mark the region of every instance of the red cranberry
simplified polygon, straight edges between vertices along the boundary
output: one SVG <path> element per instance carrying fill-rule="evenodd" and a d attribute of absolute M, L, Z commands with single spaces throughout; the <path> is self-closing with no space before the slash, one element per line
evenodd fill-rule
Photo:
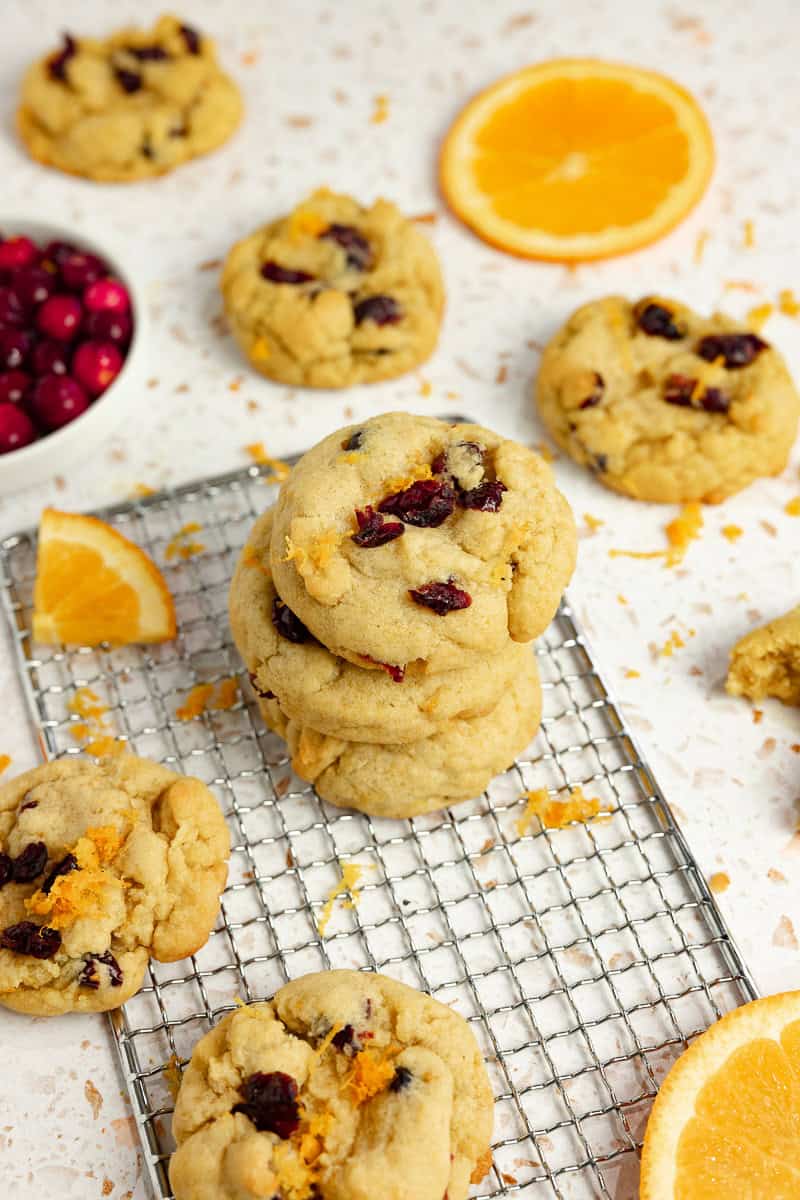
<path fill-rule="evenodd" d="M 343 1049 L 348 1046 L 352 1045 L 355 1039 L 355 1032 L 352 1024 L 347 1024 L 335 1034 L 331 1040 L 332 1044 L 339 1049 Z"/>
<path fill-rule="evenodd" d="M 48 243 L 45 247 L 41 254 L 40 263 L 42 265 L 60 266 L 61 263 L 67 256 L 78 252 L 75 246 L 65 242 L 56 240 Z"/>
<path fill-rule="evenodd" d="M 655 336 L 670 340 L 678 340 L 685 336 L 686 331 L 685 327 L 677 325 L 674 320 L 674 314 L 666 307 L 653 302 L 643 301 L 634 310 L 638 327 L 649 336 Z"/>
<path fill-rule="evenodd" d="M 13 272 L 34 262 L 38 254 L 38 249 L 30 238 L 23 236 L 9 238 L 0 243 L 0 271 Z"/>
<path fill-rule="evenodd" d="M 143 80 L 141 75 L 136 72 L 120 67 L 115 67 L 114 72 L 115 78 L 122 88 L 127 94 L 132 94 L 137 92 L 143 87 Z"/>
<path fill-rule="evenodd" d="M 60 428 L 84 413 L 89 406 L 89 402 L 83 390 L 77 382 L 68 376 L 50 375 L 43 376 L 38 380 L 34 390 L 32 404 L 35 415 L 47 429 L 52 430 Z"/>
<path fill-rule="evenodd" d="M 385 498 L 379 505 L 379 511 L 396 516 L 405 523 L 413 526 L 429 528 L 440 526 L 454 511 L 456 499 L 454 489 L 447 483 L 439 479 L 417 480 L 407 488 Z"/>
<path fill-rule="evenodd" d="M 0 370 L 16 370 L 24 366 L 30 353 L 32 341 L 32 337 L 26 330 L 4 329 L 0 331 Z"/>
<path fill-rule="evenodd" d="M 30 376 L 26 373 L 18 370 L 14 370 L 0 374 L 0 404 L 13 404 L 18 405 L 23 402 L 30 388 L 32 381 Z"/>
<path fill-rule="evenodd" d="M 68 62 L 75 54 L 77 50 L 76 42 L 71 35 L 64 33 L 64 47 L 48 59 L 47 64 L 51 77 L 62 82 L 67 82 L 66 66 Z"/>
<path fill-rule="evenodd" d="M 123 972 L 116 958 L 109 950 L 101 954 L 85 956 L 85 965 L 78 981 L 79 986 L 95 990 L 100 987 L 100 978 L 97 971 L 98 963 L 103 965 L 108 969 L 109 982 L 112 987 L 118 987 L 122 985 L 123 979 Z"/>
<path fill-rule="evenodd" d="M 266 261 L 261 268 L 262 277 L 273 283 L 282 284 L 302 284 L 311 281 L 315 278 L 313 274 L 300 270 L 295 270 L 282 267 L 274 261 Z"/>
<path fill-rule="evenodd" d="M 393 681 L 397 683 L 402 683 L 405 677 L 405 667 L 400 665 L 392 664 L 378 660 L 368 655 L 362 655 L 361 657 L 386 672 Z"/>
<path fill-rule="evenodd" d="M 321 239 L 333 241 L 346 251 L 346 265 L 355 270 L 364 271 L 368 269 L 371 264 L 372 254 L 369 242 L 355 227 L 344 224 L 334 223 L 319 235 Z"/>
<path fill-rule="evenodd" d="M 310 636 L 308 629 L 300 620 L 279 598 L 275 597 L 273 601 L 272 612 L 272 623 L 280 635 L 293 643 L 300 644 L 308 640 Z"/>
<path fill-rule="evenodd" d="M 36 431 L 30 419 L 24 411 L 12 403 L 0 403 L 0 454 L 4 454 L 30 444 L 36 439 Z"/>
<path fill-rule="evenodd" d="M 96 256 L 87 252 L 75 251 L 69 254 L 64 255 L 59 265 L 62 280 L 67 288 L 73 291 L 80 291 L 107 275 L 108 269 L 103 261 Z"/>
<path fill-rule="evenodd" d="M 44 960 L 54 957 L 61 945 L 61 934 L 56 930 L 46 926 L 39 927 L 32 921 L 23 921 L 5 928 L 0 935 L 0 947 L 21 955 L 27 955 Z"/>
<path fill-rule="evenodd" d="M 401 307 L 391 296 L 383 295 L 376 295 L 365 298 L 354 305 L 354 318 L 357 325 L 366 320 L 370 320 L 380 326 L 397 323 L 402 320 L 403 314 Z"/>
<path fill-rule="evenodd" d="M 471 596 L 465 591 L 455 586 L 451 579 L 445 582 L 433 582 L 423 585 L 417 589 L 410 589 L 409 593 L 411 597 L 417 604 L 429 608 L 438 615 L 443 616 L 452 611 L 457 611 L 468 607 L 472 604 Z"/>
<path fill-rule="evenodd" d="M 126 314 L 107 310 L 86 313 L 83 330 L 89 338 L 100 341 L 110 342 L 123 346 L 127 345 L 131 337 L 132 327 L 130 317 Z"/>
<path fill-rule="evenodd" d="M 29 312 L 49 298 L 56 290 L 56 282 L 51 272 L 36 266 L 29 266 L 16 273 L 13 280 L 13 289 L 17 296 L 22 307 Z"/>
<path fill-rule="evenodd" d="M 359 529 L 351 538 L 355 544 L 363 548 L 372 548 L 381 546 L 401 536 L 404 532 L 404 526 L 399 522 L 385 522 L 383 516 L 375 511 L 370 505 L 363 510 L 356 510 L 355 514 Z"/>
<path fill-rule="evenodd" d="M 503 494 L 507 490 L 506 486 L 499 480 L 481 482 L 475 488 L 459 492 L 459 503 L 463 508 L 486 512 L 496 512 L 501 508 Z"/>
<path fill-rule="evenodd" d="M 731 369 L 739 368 L 749 365 L 764 349 L 768 348 L 768 344 L 755 334 L 751 333 L 709 335 L 701 339 L 696 348 L 696 353 L 705 360 L 712 362 L 721 356 L 724 360 L 724 367 Z"/>
<path fill-rule="evenodd" d="M 242 1113 L 250 1119 L 259 1132 L 273 1132 L 282 1139 L 288 1139 L 299 1126 L 300 1121 L 297 1100 L 298 1087 L 296 1081 L 290 1076 L 282 1072 L 258 1073 L 249 1076 L 239 1088 L 244 1102 L 236 1104 L 232 1109 L 232 1113 Z"/>
<path fill-rule="evenodd" d="M 83 295 L 83 301 L 86 308 L 90 312 L 97 312 L 106 311 L 116 314 L 127 313 L 130 307 L 128 292 L 122 284 L 112 278 L 106 278 L 90 284 L 86 289 Z"/>
<path fill-rule="evenodd" d="M 19 296 L 15 288 L 7 287 L 0 287 L 0 328 L 21 327 L 25 320 L 25 313 Z"/>
<path fill-rule="evenodd" d="M 35 345 L 31 354 L 31 366 L 34 374 L 38 376 L 49 374 L 64 375 L 68 373 L 70 361 L 70 350 L 66 344 L 53 340 L 43 340 Z"/>
<path fill-rule="evenodd" d="M 79 329 L 83 314 L 80 302 L 73 296 L 61 294 L 50 297 L 37 312 L 36 323 L 41 332 L 60 341 L 69 341 L 76 335 Z"/>
<path fill-rule="evenodd" d="M 53 867 L 41 885 L 41 891 L 45 894 L 49 894 L 58 878 L 71 872 L 78 869 L 78 863 L 74 854 L 69 853 Z"/>
<path fill-rule="evenodd" d="M 80 344 L 75 352 L 72 363 L 72 373 L 77 380 L 91 396 L 98 396 L 112 383 L 121 370 L 123 359 L 114 344 L 88 341 Z"/>

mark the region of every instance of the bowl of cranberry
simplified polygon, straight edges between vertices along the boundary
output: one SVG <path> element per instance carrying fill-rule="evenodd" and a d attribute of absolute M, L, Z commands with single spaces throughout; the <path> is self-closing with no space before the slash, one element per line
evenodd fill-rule
<path fill-rule="evenodd" d="M 87 455 L 108 435 L 136 402 L 136 386 L 143 372 L 145 310 L 142 296 L 130 273 L 121 266 L 118 256 L 92 238 L 70 232 L 46 221 L 0 219 L 0 493 L 10 493 L 49 478 Z"/>

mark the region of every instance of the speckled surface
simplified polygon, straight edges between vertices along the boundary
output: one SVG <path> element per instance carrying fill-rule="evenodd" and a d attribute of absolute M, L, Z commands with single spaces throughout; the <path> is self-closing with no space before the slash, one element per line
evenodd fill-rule
<path fill-rule="evenodd" d="M 141 416 L 80 471 L 0 503 L 0 533 L 34 522 L 44 502 L 78 510 L 126 497 L 139 482 L 154 487 L 245 464 L 244 444 L 262 440 L 274 455 L 301 449 L 347 420 L 399 406 L 433 414 L 458 410 L 532 444 L 543 437 L 529 401 L 540 346 L 577 303 L 609 291 L 674 293 L 702 311 L 722 305 L 738 315 L 800 282 L 795 203 L 800 177 L 799 91 L 792 37 L 798 21 L 791 0 L 644 5 L 629 0 L 527 4 L 522 0 L 410 0 L 406 3 L 198 0 L 183 15 L 218 36 L 223 57 L 244 91 L 247 115 L 243 129 L 223 151 L 163 179 L 139 185 L 99 186 L 64 177 L 29 163 L 10 129 L 20 71 L 66 28 L 85 33 L 107 28 L 107 7 L 96 0 L 10 0 L 4 10 L 2 109 L 6 114 L 0 146 L 6 206 L 112 235 L 139 263 L 153 310 L 151 385 L 141 393 Z M 750 626 L 796 605 L 800 591 L 800 522 L 783 508 L 800 490 L 798 449 L 788 471 L 705 513 L 705 527 L 679 568 L 667 571 L 660 562 L 608 557 L 609 548 L 658 549 L 674 511 L 613 496 L 561 458 L 555 465 L 582 531 L 579 570 L 570 592 L 598 655 L 706 874 L 723 872 L 731 883 L 718 899 L 764 992 L 800 986 L 799 713 L 768 702 L 757 724 L 748 704 L 724 696 L 727 647 Z M 515 261 L 482 245 L 443 212 L 432 170 L 437 140 L 466 96 L 500 74 L 545 56 L 596 53 L 670 71 L 702 98 L 713 124 L 720 160 L 710 193 L 685 225 L 655 247 L 612 263 L 571 269 Z M 429 229 L 443 260 L 450 300 L 440 350 L 419 375 L 345 394 L 298 392 L 267 383 L 248 369 L 220 328 L 215 266 L 230 243 L 322 182 L 369 199 L 384 191 L 412 214 L 438 213 Z M 0 1085 L 0 1153 L 5 1193 L 12 1198 L 143 1197 L 132 1118 L 120 1092 L 103 1019 L 33 1020 L 1 1014 L 0 1041 L 14 1048 L 15 1078 Z M 1 749 L 13 757 L 12 772 L 34 764 L 36 757 L 6 645 L 0 669 L 5 721 Z M 800 374 L 800 324 L 779 314 L 765 328 Z M 159 13 L 160 3 L 127 1 L 113 8 L 140 20 Z M 676 630 L 685 644 L 669 656 L 656 654 Z M 377 96 L 386 96 L 387 120 L 373 123 Z M 734 544 L 720 533 L 730 523 L 744 531 Z M 698 235 L 709 233 L 701 262 L 694 261 Z M 745 246 L 744 221 L 753 221 L 755 245 Z M 605 522 L 592 533 L 584 513 Z"/>

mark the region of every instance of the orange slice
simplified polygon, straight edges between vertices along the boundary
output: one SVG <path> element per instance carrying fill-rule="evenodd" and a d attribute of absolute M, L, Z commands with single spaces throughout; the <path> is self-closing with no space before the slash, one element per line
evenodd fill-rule
<path fill-rule="evenodd" d="M 759 999 L 728 1014 L 699 1037 L 671 1068 L 656 1099 L 646 1131 L 641 1167 L 640 1200 L 788 1200 L 800 1197 L 800 991 Z"/>
<path fill-rule="evenodd" d="M 560 59 L 537 64 L 503 78 L 471 101 L 450 128 L 441 151 L 440 180 L 445 198 L 455 213 L 483 239 L 509 252 L 531 258 L 562 261 L 590 260 L 628 252 L 656 240 L 679 222 L 698 201 L 711 178 L 714 156 L 712 135 L 705 115 L 690 94 L 669 78 L 647 70 L 591 59 Z"/>
<path fill-rule="evenodd" d="M 32 631 L 37 642 L 94 645 L 104 642 L 119 644 L 163 641 L 175 636 L 175 613 L 172 598 L 161 573 L 141 549 L 107 524 L 93 517 L 45 509 L 40 520 Z"/>

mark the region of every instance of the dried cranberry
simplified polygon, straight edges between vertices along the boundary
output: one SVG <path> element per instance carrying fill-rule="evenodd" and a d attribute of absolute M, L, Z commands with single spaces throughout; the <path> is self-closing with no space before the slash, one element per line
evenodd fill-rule
<path fill-rule="evenodd" d="M 168 53 L 163 47 L 156 45 L 151 46 L 135 47 L 129 46 L 125 48 L 126 52 L 140 61 L 163 61 L 170 57 Z"/>
<path fill-rule="evenodd" d="M 273 283 L 282 284 L 301 284 L 309 282 L 315 278 L 313 274 L 300 270 L 294 270 L 283 267 L 271 260 L 264 263 L 261 268 L 262 277 Z"/>
<path fill-rule="evenodd" d="M 365 298 L 354 305 L 354 318 L 357 325 L 369 320 L 380 326 L 397 323 L 403 319 L 403 312 L 398 302 L 390 296 L 384 295 L 376 295 Z"/>
<path fill-rule="evenodd" d="M 65 33 L 63 38 L 64 44 L 62 49 L 57 53 L 49 58 L 47 65 L 51 77 L 63 82 L 67 82 L 66 67 L 67 63 L 77 52 L 76 42 L 71 35 Z"/>
<path fill-rule="evenodd" d="M 711 363 L 722 356 L 726 368 L 732 369 L 744 367 L 752 363 L 759 353 L 768 348 L 768 344 L 754 333 L 731 333 L 728 334 L 709 335 L 701 339 L 696 348 L 696 353 L 705 360 Z"/>
<path fill-rule="evenodd" d="M 141 75 L 136 72 L 117 66 L 114 70 L 114 74 L 118 83 L 127 94 L 132 94 L 137 92 L 142 88 L 143 82 Z"/>
<path fill-rule="evenodd" d="M 251 1074 L 241 1085 L 240 1092 L 244 1102 L 235 1105 L 231 1112 L 242 1113 L 249 1118 L 259 1132 L 273 1132 L 285 1141 L 299 1126 L 299 1111 L 297 1101 L 298 1086 L 293 1078 L 282 1072 L 258 1073 Z"/>
<path fill-rule="evenodd" d="M 442 450 L 434 459 L 431 465 L 432 474 L 435 475 L 444 474 L 446 467 L 446 453 Z"/>
<path fill-rule="evenodd" d="M 47 862 L 48 854 L 46 844 L 40 840 L 28 844 L 18 856 L 13 860 L 12 875 L 13 882 L 24 883 L 30 882 L 36 878 L 43 872 Z"/>
<path fill-rule="evenodd" d="M 403 682 L 405 675 L 405 667 L 380 661 L 368 655 L 362 655 L 361 657 L 383 670 L 391 677 L 394 682 L 399 683 Z"/>
<path fill-rule="evenodd" d="M 76 858 L 73 853 L 69 853 L 51 869 L 41 887 L 41 891 L 45 894 L 49 894 L 58 878 L 69 873 L 74 870 L 78 869 L 78 863 Z"/>
<path fill-rule="evenodd" d="M 730 398 L 719 388 L 712 387 L 705 390 L 700 399 L 701 406 L 706 412 L 713 413 L 728 413 L 730 406 Z"/>
<path fill-rule="evenodd" d="M 306 642 L 311 634 L 300 620 L 277 596 L 273 600 L 272 613 L 272 622 L 279 634 L 291 642 L 298 644 Z"/>
<path fill-rule="evenodd" d="M 377 512 L 369 505 L 363 510 L 356 510 L 355 515 L 360 530 L 350 538 L 357 546 L 364 548 L 372 548 L 381 546 L 401 536 L 404 532 L 404 526 L 399 522 L 386 522 L 381 514 Z"/>
<path fill-rule="evenodd" d="M 663 398 L 666 402 L 677 406 L 690 407 L 692 400 L 692 394 L 697 383 L 697 380 L 682 374 L 670 374 L 666 380 Z"/>
<path fill-rule="evenodd" d="M 674 320 L 674 314 L 665 306 L 652 302 L 645 301 L 636 306 L 635 313 L 638 326 L 647 335 L 660 337 L 670 340 L 678 340 L 685 336 L 686 331 L 684 327 L 677 325 Z"/>
<path fill-rule="evenodd" d="M 596 473 L 605 473 L 608 467 L 608 455 L 603 453 L 593 454 L 589 469 Z"/>
<path fill-rule="evenodd" d="M 249 676 L 250 682 L 254 692 L 262 699 L 275 699 L 275 693 L 269 690 L 264 691 L 259 687 L 256 675 L 250 671 Z"/>
<path fill-rule="evenodd" d="M 194 55 L 199 55 L 201 51 L 201 41 L 199 33 L 191 27 L 185 24 L 180 24 L 180 32 L 183 37 L 187 50 Z"/>
<path fill-rule="evenodd" d="M 433 582 L 423 585 L 417 589 L 409 589 L 409 594 L 414 602 L 424 607 L 429 608 L 437 614 L 443 616 L 452 611 L 457 611 L 469 607 L 472 602 L 471 596 L 465 591 L 458 587 L 450 580 L 445 582 Z"/>
<path fill-rule="evenodd" d="M 38 807 L 38 801 L 28 801 L 21 806 L 19 811 L 22 812 Z"/>
<path fill-rule="evenodd" d="M 110 985 L 115 988 L 122 985 L 124 976 L 117 960 L 109 950 L 102 954 L 86 956 L 85 965 L 78 980 L 79 986 L 95 990 L 100 987 L 100 978 L 97 971 L 98 963 L 107 967 Z"/>
<path fill-rule="evenodd" d="M 355 1032 L 354 1027 L 350 1024 L 346 1024 L 340 1031 L 336 1033 L 332 1039 L 332 1044 L 340 1049 L 353 1045 Z"/>
<path fill-rule="evenodd" d="M 410 1085 L 413 1078 L 412 1072 L 407 1068 L 403 1066 L 396 1067 L 395 1073 L 389 1085 L 389 1090 L 393 1092 L 400 1092 Z"/>
<path fill-rule="evenodd" d="M 6 928 L 0 934 L 0 947 L 21 955 L 26 955 L 42 960 L 54 957 L 61 945 L 61 934 L 56 930 L 46 926 L 39 927 L 32 921 L 23 921 Z"/>
<path fill-rule="evenodd" d="M 508 489 L 500 480 L 486 481 L 472 489 L 460 492 L 458 499 L 460 505 L 465 508 L 486 512 L 497 512 L 501 506 L 503 494 Z"/>
<path fill-rule="evenodd" d="M 13 860 L 8 854 L 0 852 L 0 888 L 2 887 L 12 879 L 13 869 Z"/>
<path fill-rule="evenodd" d="M 379 505 L 380 512 L 396 516 L 405 523 L 413 526 L 427 528 L 440 526 L 454 511 L 456 500 L 455 492 L 449 484 L 437 479 L 415 481 L 407 488 L 384 498 Z"/>
<path fill-rule="evenodd" d="M 605 387 L 605 382 L 601 373 L 594 371 L 594 385 L 592 390 L 588 396 L 582 400 L 579 407 L 582 411 L 600 404 L 603 398 Z"/>
<path fill-rule="evenodd" d="M 360 449 L 363 441 L 363 430 L 356 430 L 350 437 L 344 441 L 341 448 L 345 451 L 354 451 Z"/>
<path fill-rule="evenodd" d="M 346 264 L 355 270 L 364 271 L 368 269 L 371 264 L 372 254 L 369 242 L 355 227 L 344 224 L 334 223 L 319 235 L 321 239 L 333 241 L 346 251 Z"/>

